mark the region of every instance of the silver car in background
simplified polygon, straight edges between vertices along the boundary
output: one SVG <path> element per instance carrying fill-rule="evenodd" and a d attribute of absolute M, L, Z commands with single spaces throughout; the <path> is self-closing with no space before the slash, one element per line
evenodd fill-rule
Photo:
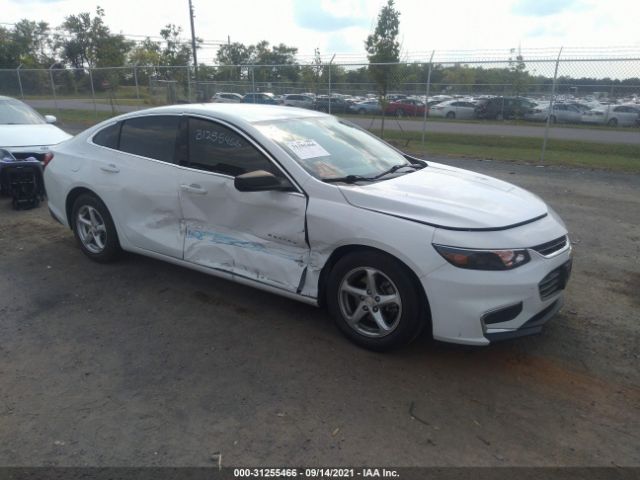
<path fill-rule="evenodd" d="M 614 127 L 619 126 L 631 127 L 640 125 L 640 108 L 634 105 L 607 105 L 584 113 L 581 117 L 582 122 L 594 124 L 606 125 Z"/>
<path fill-rule="evenodd" d="M 215 94 L 211 99 L 211 103 L 241 103 L 243 96 L 237 93 L 229 93 L 221 92 Z"/>
<path fill-rule="evenodd" d="M 429 115 L 433 117 L 443 117 L 449 119 L 471 119 L 475 118 L 475 110 L 476 104 L 471 101 L 454 99 L 456 100 L 449 100 L 438 103 L 430 107 L 429 111 Z"/>
<path fill-rule="evenodd" d="M 378 100 L 374 99 L 371 99 L 353 103 L 349 109 L 351 113 L 377 115 L 382 114 L 382 109 Z"/>
<path fill-rule="evenodd" d="M 524 117 L 526 120 L 537 121 L 547 121 L 547 117 L 551 123 L 581 123 L 582 111 L 577 106 L 563 103 L 554 103 L 551 115 L 549 115 L 549 104 L 544 104 L 539 104 L 529 112 L 525 113 Z"/>
<path fill-rule="evenodd" d="M 313 108 L 314 102 L 314 98 L 310 96 L 301 94 L 287 94 L 282 96 L 281 103 L 286 106 L 290 106 L 309 109 Z"/>

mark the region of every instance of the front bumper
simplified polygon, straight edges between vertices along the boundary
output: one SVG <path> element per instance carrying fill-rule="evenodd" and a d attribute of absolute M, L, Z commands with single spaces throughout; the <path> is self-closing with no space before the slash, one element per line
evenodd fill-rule
<path fill-rule="evenodd" d="M 539 333 L 543 325 L 559 311 L 563 304 L 564 284 L 550 293 L 541 295 L 540 283 L 555 271 L 566 269 L 568 276 L 571 254 L 571 247 L 550 258 L 541 255 L 534 251 L 530 251 L 532 259 L 528 264 L 510 271 L 482 271 L 461 269 L 449 264 L 444 265 L 421 279 L 424 288 L 429 300 L 434 339 L 442 341 L 473 345 L 488 345 L 490 342 L 532 334 Z M 508 311 L 504 318 L 496 317 L 495 312 Z M 491 321 L 484 321 L 493 314 Z"/>

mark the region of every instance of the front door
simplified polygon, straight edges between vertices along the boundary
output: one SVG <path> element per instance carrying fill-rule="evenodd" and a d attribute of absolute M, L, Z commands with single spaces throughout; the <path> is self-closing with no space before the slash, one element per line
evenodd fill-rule
<path fill-rule="evenodd" d="M 234 186 L 234 177 L 250 171 L 263 170 L 285 177 L 281 170 L 241 133 L 220 123 L 193 117 L 185 125 L 184 140 L 188 146 L 188 158 L 180 177 L 180 198 L 185 232 L 184 260 L 230 273 L 295 293 L 300 287 L 309 251 L 305 236 L 306 197 L 298 191 L 239 192 Z"/>

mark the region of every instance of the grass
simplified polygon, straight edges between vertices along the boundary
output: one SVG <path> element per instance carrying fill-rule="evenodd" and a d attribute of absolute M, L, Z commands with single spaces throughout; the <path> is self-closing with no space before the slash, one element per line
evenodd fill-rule
<path fill-rule="evenodd" d="M 459 157 L 477 159 L 488 159 L 521 163 L 539 164 L 542 142 L 540 138 L 442 133 L 428 133 L 424 150 L 421 141 L 421 132 L 403 132 L 395 130 L 386 130 L 384 138 L 407 153 Z M 640 173 L 640 145 L 612 144 L 578 141 L 549 139 L 544 164 L 603 169 L 635 173 Z M 86 127 L 114 116 L 111 112 L 95 112 L 91 110 L 69 110 L 39 109 L 40 113 L 56 115 L 61 126 Z M 371 133 L 379 134 L 379 129 L 373 129 Z"/>
<path fill-rule="evenodd" d="M 385 131 L 384 139 L 409 153 L 481 159 L 488 159 L 522 163 L 541 164 L 540 159 L 542 140 L 537 138 L 435 133 L 427 133 L 425 148 L 422 147 L 420 132 Z M 620 144 L 609 144 L 590 142 L 552 139 L 548 141 L 544 164 L 612 170 L 636 173 L 640 173 L 640 145 Z M 374 134 L 380 133 L 374 130 Z"/>
<path fill-rule="evenodd" d="M 59 109 L 61 110 L 51 109 L 37 109 L 43 116 L 48 114 L 56 116 L 60 126 L 66 126 L 68 125 L 88 127 L 107 119 L 117 115 L 107 111 L 101 111 L 95 112 L 91 110 Z"/>

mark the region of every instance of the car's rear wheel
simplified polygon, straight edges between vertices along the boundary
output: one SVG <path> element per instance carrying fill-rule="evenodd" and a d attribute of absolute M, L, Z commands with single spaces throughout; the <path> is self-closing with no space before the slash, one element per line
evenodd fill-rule
<path fill-rule="evenodd" d="M 362 251 L 347 255 L 338 261 L 330 272 L 327 291 L 327 303 L 330 311 L 341 331 L 353 342 L 365 348 L 377 351 L 383 351 L 399 347 L 412 341 L 420 332 L 425 324 L 424 309 L 420 287 L 407 267 L 389 255 L 373 251 Z"/>
<path fill-rule="evenodd" d="M 616 118 L 612 118 L 608 121 L 608 125 L 614 127 L 616 127 L 618 124 L 618 120 Z"/>
<path fill-rule="evenodd" d="M 555 116 L 553 114 L 550 118 L 550 122 L 553 124 L 555 124 L 557 120 Z"/>
<path fill-rule="evenodd" d="M 358 110 L 358 114 L 362 115 L 366 114 L 366 110 L 363 108 L 362 108 Z"/>
<path fill-rule="evenodd" d="M 446 113 L 446 118 L 451 119 L 455 119 L 456 117 L 455 112 L 451 112 L 453 111 Z"/>
<path fill-rule="evenodd" d="M 92 260 L 103 263 L 114 261 L 120 252 L 120 247 L 114 223 L 108 210 L 102 201 L 94 195 L 88 194 L 82 194 L 75 200 L 72 211 L 72 226 L 74 234 L 83 252 Z"/>
<path fill-rule="evenodd" d="M 396 109 L 396 116 L 400 118 L 404 116 L 405 114 L 405 113 L 402 109 L 398 109 L 397 111 Z"/>

